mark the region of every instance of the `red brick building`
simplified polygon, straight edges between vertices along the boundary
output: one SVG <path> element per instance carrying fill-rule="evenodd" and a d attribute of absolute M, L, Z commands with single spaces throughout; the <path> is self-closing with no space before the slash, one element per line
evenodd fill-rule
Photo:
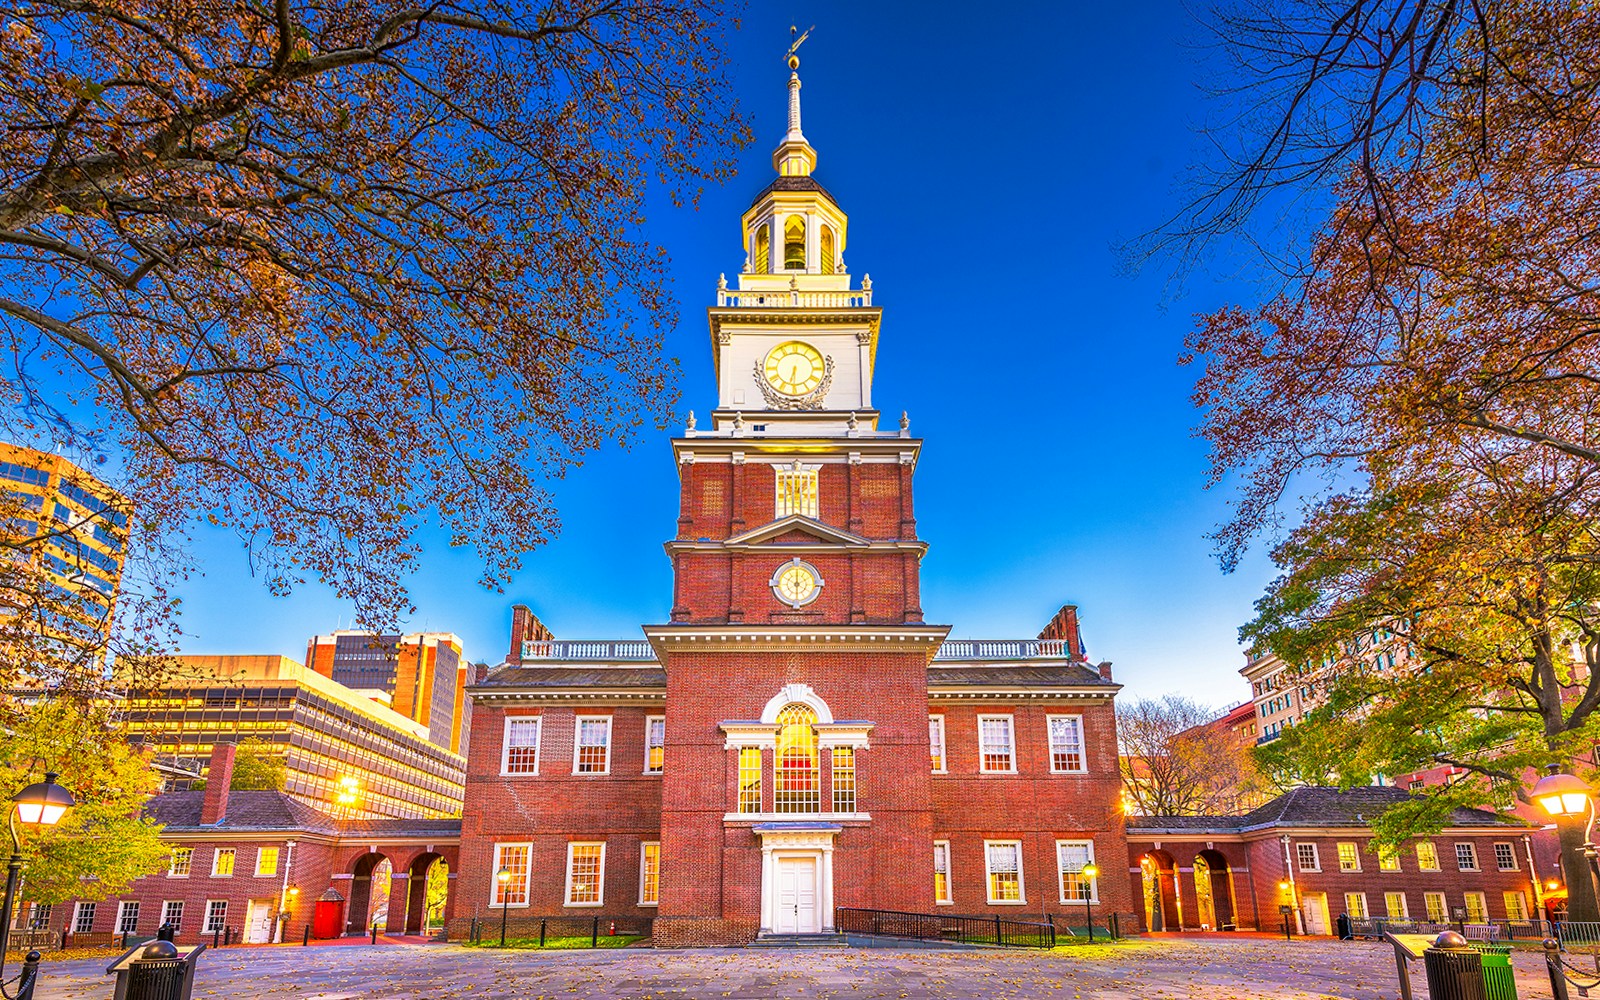
<path fill-rule="evenodd" d="M 1134 899 L 1121 878 L 1086 879 L 1079 873 L 1092 859 L 1106 873 L 1126 868 L 1109 667 L 1086 663 L 1071 606 L 1036 640 L 947 641 L 948 626 L 925 622 L 918 584 L 924 542 L 913 510 L 913 480 L 922 446 L 904 415 L 884 430 L 871 393 L 882 317 L 868 277 L 855 286 L 843 263 L 848 217 L 811 175 L 817 155 L 800 131 L 798 75 L 790 76 L 788 133 L 773 156 L 778 175 L 742 217 L 746 257 L 735 289 L 721 282 L 708 318 L 719 399 L 704 427 L 694 421 L 670 444 L 682 483 L 675 535 L 666 545 L 675 580 L 668 622 L 644 627 L 644 642 L 537 639 L 537 620 L 519 608 L 509 661 L 471 689 L 473 712 L 456 915 L 652 914 L 657 945 L 739 943 L 764 935 L 831 931 L 839 907 L 1034 917 L 1082 913 L 1084 899 L 1132 917 Z"/>

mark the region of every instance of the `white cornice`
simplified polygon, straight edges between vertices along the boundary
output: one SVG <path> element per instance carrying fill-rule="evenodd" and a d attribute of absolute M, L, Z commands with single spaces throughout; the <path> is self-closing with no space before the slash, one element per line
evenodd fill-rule
<path fill-rule="evenodd" d="M 543 687 L 494 684 L 468 688 L 474 701 L 547 702 L 587 701 L 617 703 L 653 703 L 666 701 L 665 685 L 658 689 L 613 689 L 576 687 L 557 689 Z M 641 665 L 660 666 L 642 660 Z"/>
<path fill-rule="evenodd" d="M 825 650 L 836 652 L 920 652 L 930 658 L 947 636 L 950 626 L 906 625 L 776 626 L 709 624 L 644 625 L 643 631 L 660 659 L 672 652 L 711 651 L 718 652 Z"/>
<path fill-rule="evenodd" d="M 930 700 L 947 701 L 976 700 L 1085 700 L 1110 702 L 1122 686 L 1107 684 L 1048 687 L 1010 687 L 975 685 L 938 685 L 930 684 L 928 690 Z"/>

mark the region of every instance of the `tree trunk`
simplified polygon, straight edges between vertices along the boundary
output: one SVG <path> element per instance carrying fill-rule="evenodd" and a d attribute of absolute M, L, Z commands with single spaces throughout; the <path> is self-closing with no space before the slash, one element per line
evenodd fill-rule
<path fill-rule="evenodd" d="M 1588 862 L 1583 852 L 1584 828 L 1580 822 L 1565 822 L 1558 825 L 1561 854 L 1561 865 L 1568 892 L 1568 906 L 1567 919 L 1571 921 L 1590 922 L 1600 920 L 1600 913 L 1597 909 L 1595 890 Z"/>

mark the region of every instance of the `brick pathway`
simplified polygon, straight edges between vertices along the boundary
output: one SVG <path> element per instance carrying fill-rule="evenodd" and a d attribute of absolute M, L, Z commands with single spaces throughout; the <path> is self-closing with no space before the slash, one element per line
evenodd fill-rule
<path fill-rule="evenodd" d="M 1019 1000 L 1050 997 L 1077 1000 L 1151 1000 L 1195 997 L 1204 1000 L 1293 1000 L 1318 996 L 1368 1000 L 1399 997 L 1390 947 L 1381 944 L 1217 938 L 1202 940 L 1139 941 L 1116 948 L 1084 948 L 1058 953 L 855 950 L 791 951 L 741 949 L 666 951 L 647 949 L 507 953 L 442 945 L 327 948 L 230 948 L 203 954 L 194 997 L 233 997 L 251 1000 L 407 1000 L 609 998 L 636 1000 L 841 1000 L 845 998 L 935 998 L 942 1000 Z M 111 995 L 111 978 L 101 974 L 106 961 L 47 963 L 36 1000 L 100 1000 Z M 1521 1000 L 1550 996 L 1540 955 L 1521 952 L 1514 957 Z M 1418 1000 L 1427 996 L 1420 967 L 1412 974 Z"/>

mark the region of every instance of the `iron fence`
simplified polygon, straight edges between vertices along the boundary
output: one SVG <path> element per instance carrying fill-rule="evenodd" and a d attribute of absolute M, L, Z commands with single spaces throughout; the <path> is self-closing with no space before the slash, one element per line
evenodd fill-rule
<path fill-rule="evenodd" d="M 995 916 L 968 916 L 949 914 L 924 914 L 896 911 L 852 908 L 837 908 L 836 929 L 845 934 L 865 934 L 969 944 L 983 944 L 1012 947 L 1054 948 L 1056 941 L 1055 927 L 1051 923 L 1016 920 Z"/>
<path fill-rule="evenodd" d="M 469 944 L 492 946 L 499 945 L 503 927 L 507 946 L 526 947 L 555 947 L 572 948 L 616 946 L 619 939 L 649 938 L 654 924 L 651 918 L 627 915 L 613 916 L 507 916 L 503 926 L 499 913 L 487 916 L 470 918 L 464 927 L 457 925 L 449 936 L 451 940 L 464 940 Z"/>
<path fill-rule="evenodd" d="M 1547 937 L 1555 936 L 1558 927 L 1568 927 L 1568 923 L 1557 925 L 1545 920 L 1489 920 L 1463 923 L 1434 921 L 1406 918 L 1371 918 L 1351 920 L 1351 932 L 1356 937 L 1380 938 L 1386 932 L 1401 934 L 1435 934 L 1448 930 L 1458 931 L 1470 940 L 1486 942 L 1519 941 L 1541 941 Z M 1583 939 L 1590 943 L 1600 942 L 1600 924 L 1587 924 L 1578 926 L 1595 929 L 1591 937 Z"/>

